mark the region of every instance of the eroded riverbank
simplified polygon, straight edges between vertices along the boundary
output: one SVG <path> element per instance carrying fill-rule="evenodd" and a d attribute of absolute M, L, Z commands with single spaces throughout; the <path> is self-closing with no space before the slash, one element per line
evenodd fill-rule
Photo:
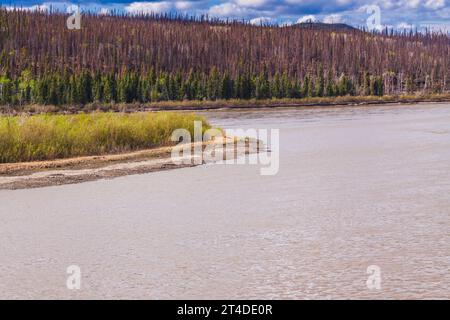
<path fill-rule="evenodd" d="M 81 157 L 48 161 L 40 161 L 24 163 L 0 164 L 0 190 L 5 189 L 11 190 L 43 187 L 79 183 L 104 179 L 110 179 L 122 176 L 147 173 L 188 167 L 192 167 L 206 163 L 202 156 L 194 153 L 198 144 L 203 151 L 208 147 L 220 154 L 216 156 L 224 160 L 228 160 L 258 152 L 262 146 L 256 142 L 244 144 L 246 139 L 242 139 L 243 144 L 238 144 L 239 137 L 225 137 L 217 140 L 197 143 L 193 143 L 191 147 L 192 151 L 190 155 L 185 157 L 182 162 L 174 162 L 172 158 L 172 151 L 176 146 L 156 148 L 129 153 L 110 155 Z M 197 160 L 198 156 L 202 159 Z"/>
<path fill-rule="evenodd" d="M 224 161 L 258 152 L 264 148 L 262 143 L 255 142 L 245 144 L 245 139 L 241 139 L 242 143 L 238 144 L 239 138 L 224 138 L 211 141 L 191 144 L 191 154 L 184 157 L 183 162 L 175 161 L 172 157 L 172 151 L 176 146 L 156 148 L 128 153 L 112 155 L 82 157 L 47 161 L 39 161 L 23 163 L 0 164 L 0 190 L 5 189 L 10 190 L 36 188 L 78 183 L 103 179 L 111 179 L 123 176 L 190 167 L 208 163 L 202 156 L 195 153 L 196 145 L 200 145 L 200 149 L 212 148 L 213 152 L 218 153 L 214 156 Z"/>

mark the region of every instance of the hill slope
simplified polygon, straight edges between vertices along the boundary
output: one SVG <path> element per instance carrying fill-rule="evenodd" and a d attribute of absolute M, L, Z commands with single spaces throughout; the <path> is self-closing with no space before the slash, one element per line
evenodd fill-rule
<path fill-rule="evenodd" d="M 306 24 L 295 27 L 254 26 L 236 22 L 224 23 L 164 16 L 112 16 L 82 15 L 82 30 L 67 30 L 66 25 L 67 14 L 0 10 L 0 104 L 48 103 L 53 104 L 85 104 L 93 101 L 106 102 L 142 102 L 185 99 L 210 100 L 235 98 L 239 99 L 292 98 L 315 96 L 358 95 L 379 95 L 422 90 L 433 92 L 447 91 L 450 74 L 450 38 L 444 35 L 431 35 L 369 34 L 345 25 Z"/>
<path fill-rule="evenodd" d="M 353 31 L 360 30 L 356 28 L 347 24 L 341 23 L 331 23 L 311 22 L 303 22 L 305 23 L 300 23 L 293 25 L 300 28 L 309 29 L 319 30 L 336 31 Z"/>

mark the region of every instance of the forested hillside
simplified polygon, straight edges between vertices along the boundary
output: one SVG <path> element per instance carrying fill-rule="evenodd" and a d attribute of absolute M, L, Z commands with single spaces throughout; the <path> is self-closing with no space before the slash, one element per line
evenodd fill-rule
<path fill-rule="evenodd" d="M 191 100 L 292 98 L 352 95 L 381 95 L 420 92 L 437 93 L 450 90 L 450 37 L 444 34 L 394 33 L 371 34 L 360 30 L 323 30 L 298 27 L 254 26 L 239 22 L 222 22 L 170 16 L 101 16 L 90 14 L 82 15 L 82 30 L 69 30 L 66 26 L 67 15 L 55 13 L 0 10 L 0 104 L 20 105 L 29 104 L 74 104 L 124 102 L 148 102 L 168 100 Z"/>

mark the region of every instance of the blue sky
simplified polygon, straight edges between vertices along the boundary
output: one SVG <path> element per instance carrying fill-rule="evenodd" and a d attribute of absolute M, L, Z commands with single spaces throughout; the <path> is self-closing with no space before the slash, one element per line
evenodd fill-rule
<path fill-rule="evenodd" d="M 158 1 L 106 0 L 0 0 L 0 5 L 8 7 L 20 7 L 27 10 L 33 10 L 37 8 L 46 9 L 50 7 L 62 10 L 73 4 L 80 6 L 82 10 L 89 10 L 105 13 L 115 10 L 133 13 L 144 12 L 179 12 L 194 15 L 206 14 L 212 17 L 244 19 L 256 24 L 263 22 L 267 23 L 290 24 L 306 20 L 312 20 L 326 22 L 342 22 L 357 26 L 366 26 L 366 21 L 370 15 L 367 11 L 368 6 L 377 5 L 380 9 L 381 25 L 399 29 L 409 28 L 443 30 L 450 32 L 450 0 L 162 0 Z"/>

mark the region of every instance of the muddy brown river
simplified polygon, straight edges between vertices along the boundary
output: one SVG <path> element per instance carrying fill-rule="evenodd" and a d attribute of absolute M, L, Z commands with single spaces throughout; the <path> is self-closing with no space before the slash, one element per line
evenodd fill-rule
<path fill-rule="evenodd" d="M 229 299 L 329 299 L 342 298 L 397 299 L 450 298 L 450 104 L 419 104 L 363 107 L 218 111 L 204 112 L 213 124 L 226 128 L 280 128 L 280 165 L 278 175 L 262 176 L 258 165 L 232 165 L 214 164 L 72 185 L 13 191 L 0 190 L 0 298 L 58 298 Z M 72 265 L 80 266 L 81 289 L 73 290 L 67 288 L 67 268 Z M 378 267 L 378 288 L 367 286 L 369 265 Z"/>

